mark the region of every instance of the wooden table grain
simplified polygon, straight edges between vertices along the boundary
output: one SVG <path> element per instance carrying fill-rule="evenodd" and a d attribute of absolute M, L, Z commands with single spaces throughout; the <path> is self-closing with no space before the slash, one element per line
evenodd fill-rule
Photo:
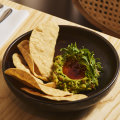
<path fill-rule="evenodd" d="M 28 10 L 30 14 L 30 15 L 26 21 L 21 25 L 6 43 L 0 50 L 0 120 L 120 120 L 120 74 L 114 87 L 109 94 L 96 105 L 83 111 L 79 111 L 70 113 L 65 112 L 67 113 L 43 112 L 44 111 L 39 112 L 35 110 L 30 109 L 14 96 L 14 95 L 10 90 L 7 85 L 3 77 L 2 70 L 2 59 L 5 51 L 9 44 L 19 36 L 24 33 L 32 29 L 40 23 L 44 21 L 52 21 L 50 20 L 57 22 L 60 26 L 60 24 L 71 25 L 82 27 L 84 27 L 77 24 L 56 17 L 45 13 L 40 11 L 35 10 L 19 4 L 12 2 L 8 0 L 0 0 L 0 3 L 11 7 L 17 9 L 21 9 Z M 104 37 L 109 41 L 112 43 L 112 44 L 116 49 L 119 55 L 120 55 L 120 39 L 92 30 L 95 32 L 96 32 Z"/>

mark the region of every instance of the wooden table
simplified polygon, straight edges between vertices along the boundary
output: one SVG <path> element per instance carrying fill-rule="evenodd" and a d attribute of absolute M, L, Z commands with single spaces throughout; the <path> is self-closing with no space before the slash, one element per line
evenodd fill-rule
<path fill-rule="evenodd" d="M 120 74 L 118 77 L 117 82 L 111 92 L 103 99 L 96 105 L 91 108 L 88 109 L 81 112 L 81 111 L 74 112 L 70 113 L 55 113 L 41 112 L 39 113 L 35 110 L 31 110 L 29 109 L 21 102 L 15 97 L 8 87 L 3 77 L 2 72 L 1 65 L 2 67 L 2 58 L 5 51 L 9 44 L 19 36 L 24 33 L 34 28 L 40 22 L 47 21 L 51 21 L 51 20 L 55 21 L 59 24 L 64 24 L 77 26 L 82 27 L 84 27 L 62 19 L 56 17 L 27 7 L 22 5 L 17 4 L 8 0 L 0 0 L 0 3 L 9 6 L 13 8 L 20 9 L 24 9 L 29 11 L 30 12 L 30 16 L 29 17 L 17 30 L 11 37 L 8 41 L 0 50 L 0 120 L 65 120 L 91 120 L 104 120 L 102 119 L 109 120 L 120 120 Z M 118 39 L 102 33 L 96 32 L 98 33 L 104 37 L 113 44 L 113 45 L 116 49 L 119 55 L 120 53 L 120 40 Z"/>

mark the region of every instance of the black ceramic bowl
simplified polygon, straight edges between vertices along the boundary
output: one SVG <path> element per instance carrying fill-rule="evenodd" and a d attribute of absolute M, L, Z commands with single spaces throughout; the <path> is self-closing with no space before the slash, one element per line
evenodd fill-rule
<path fill-rule="evenodd" d="M 97 89 L 90 92 L 87 92 L 86 95 L 88 95 L 88 98 L 87 98 L 80 100 L 70 102 L 68 101 L 56 101 L 45 99 L 46 98 L 36 97 L 34 96 L 24 92 L 19 89 L 19 85 L 11 81 L 10 79 L 14 79 L 13 78 L 4 74 L 4 71 L 9 68 L 14 67 L 12 61 L 12 54 L 16 52 L 19 52 L 17 48 L 18 42 L 19 44 L 22 40 L 29 39 L 30 35 L 31 35 L 31 31 L 28 32 L 19 37 L 13 42 L 10 45 L 6 51 L 3 58 L 2 67 L 4 77 L 8 85 L 15 95 L 21 99 L 23 101 L 33 107 L 43 109 L 41 110 L 56 111 L 72 111 L 81 110 L 89 107 L 95 104 L 96 103 L 108 93 L 114 84 L 117 78 L 119 69 L 119 58 L 117 53 L 113 46 L 104 38 L 97 34 L 88 30 L 82 28 L 71 26 L 62 26 L 61 24 L 59 35 L 56 46 L 55 55 L 56 55 L 60 54 L 59 50 L 61 49 L 59 48 L 67 47 L 68 44 L 76 42 L 78 46 L 78 48 L 81 48 L 83 46 L 91 51 L 94 51 L 95 55 L 95 57 L 100 58 L 103 68 L 103 73 L 101 73 L 101 77 L 99 79 L 99 86 Z"/>

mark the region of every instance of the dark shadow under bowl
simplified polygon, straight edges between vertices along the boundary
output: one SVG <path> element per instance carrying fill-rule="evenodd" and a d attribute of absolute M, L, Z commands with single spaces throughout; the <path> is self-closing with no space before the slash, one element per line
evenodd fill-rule
<path fill-rule="evenodd" d="M 89 97 L 82 100 L 80 100 L 71 102 L 67 101 L 56 101 L 50 100 L 43 98 L 34 96 L 24 92 L 19 89 L 21 85 L 12 80 L 13 78 L 9 76 L 4 74 L 4 71 L 9 68 L 14 67 L 12 60 L 12 56 L 15 52 L 19 53 L 17 46 L 22 40 L 29 39 L 30 36 L 32 31 L 30 31 L 24 34 L 19 37 L 13 42 L 10 45 L 6 51 L 3 58 L 2 65 L 3 74 L 6 81 L 8 85 L 15 95 L 21 99 L 23 101 L 28 104 L 32 107 L 41 109 L 49 111 L 72 111 L 81 110 L 89 107 L 95 104 L 109 92 L 116 80 L 118 75 L 119 69 L 119 58 L 117 53 L 113 46 L 104 38 L 101 36 L 95 33 L 85 29 L 77 27 L 60 25 L 60 31 L 55 50 L 55 55 L 57 55 L 61 53 L 59 52 L 60 48 L 67 47 L 68 44 L 73 43 L 77 43 L 78 48 L 84 47 L 89 49 L 90 51 L 94 51 L 95 55 L 96 58 L 100 58 L 103 68 L 103 73 L 101 73 L 101 77 L 99 79 L 99 86 L 97 89 L 90 92 L 86 92 L 85 94 Z"/>

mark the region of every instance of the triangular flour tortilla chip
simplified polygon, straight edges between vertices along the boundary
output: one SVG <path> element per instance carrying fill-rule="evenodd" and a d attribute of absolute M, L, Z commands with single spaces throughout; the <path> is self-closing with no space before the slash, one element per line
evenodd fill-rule
<path fill-rule="evenodd" d="M 44 84 L 42 80 L 39 79 L 34 76 L 33 77 L 33 73 L 32 75 L 31 73 L 28 66 L 25 65 L 25 62 L 22 56 L 17 53 L 14 53 L 12 57 L 14 66 L 17 68 L 27 72 L 30 74 L 31 74 L 32 77 L 38 82 L 42 84 Z"/>
<path fill-rule="evenodd" d="M 58 35 L 59 30 L 59 26 L 53 22 L 46 22 L 48 23 L 43 23 L 41 24 L 33 30 L 31 35 L 30 38 L 30 53 L 41 74 L 44 77 L 49 77 L 51 73 L 52 70 L 53 60 L 55 49 L 56 42 Z"/>
<path fill-rule="evenodd" d="M 56 83 L 54 82 L 49 82 L 43 85 L 50 87 L 55 88 L 56 88 Z"/>
<path fill-rule="evenodd" d="M 25 62 L 22 56 L 17 53 L 14 53 L 12 56 L 13 63 L 16 68 L 24 70 L 29 73 L 30 73 L 29 67 L 26 65 L 25 66 Z"/>
<path fill-rule="evenodd" d="M 74 93 L 70 93 L 66 91 L 64 91 L 50 87 L 40 84 L 39 85 L 39 86 L 42 92 L 43 92 L 48 95 L 55 96 L 63 96 L 72 95 Z"/>
<path fill-rule="evenodd" d="M 36 77 L 41 79 L 47 81 L 47 78 L 46 77 L 42 77 L 39 71 L 39 70 L 35 64 L 32 57 L 31 58 L 29 47 L 29 41 L 28 40 L 24 40 L 17 45 L 19 46 L 17 46 L 25 60 L 29 67 L 31 71 Z"/>
<path fill-rule="evenodd" d="M 21 82 L 30 87 L 35 88 L 43 92 L 48 95 L 55 96 L 61 96 L 72 95 L 72 93 L 71 93 L 57 89 L 50 87 L 46 86 L 43 84 L 41 84 L 38 80 L 34 80 L 36 79 L 29 73 L 23 70 L 22 70 L 15 68 L 10 68 L 6 70 L 5 69 L 5 74 L 9 75 L 16 78 Z"/>
<path fill-rule="evenodd" d="M 53 100 L 60 101 L 73 101 L 80 100 L 86 98 L 87 98 L 87 96 L 83 94 L 76 94 L 67 96 L 63 96 L 59 97 L 46 95 L 40 93 L 40 92 L 32 90 L 34 89 L 26 88 L 21 88 L 22 90 L 28 93 L 33 95 L 42 97 Z"/>
<path fill-rule="evenodd" d="M 39 89 L 39 87 L 38 83 L 33 76 L 29 73 L 23 70 L 16 68 L 10 68 L 6 70 L 5 69 L 5 74 L 6 74 L 15 78 L 17 78 L 17 80 L 18 80 L 22 83 L 30 87 Z M 41 84 L 40 82 L 39 84 Z"/>

